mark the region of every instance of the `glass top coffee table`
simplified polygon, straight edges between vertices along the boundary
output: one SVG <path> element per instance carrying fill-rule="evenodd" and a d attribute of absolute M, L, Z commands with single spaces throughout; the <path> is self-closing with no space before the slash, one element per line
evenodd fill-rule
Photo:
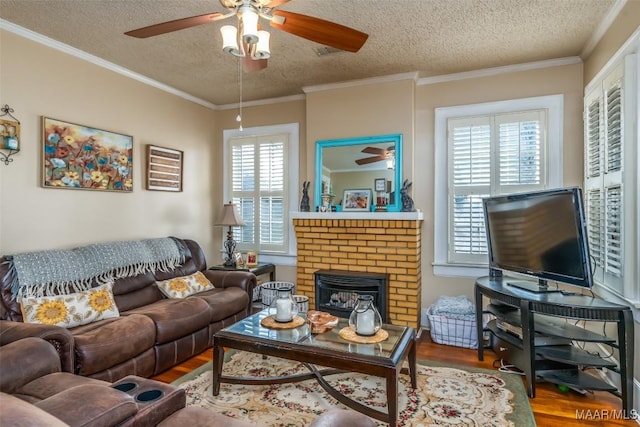
<path fill-rule="evenodd" d="M 412 387 L 416 388 L 416 356 L 415 331 L 410 327 L 383 324 L 383 328 L 390 336 L 383 342 L 372 344 L 361 344 L 348 341 L 340 337 L 339 331 L 348 325 L 348 319 L 340 319 L 338 325 L 330 331 L 322 334 L 310 334 L 310 326 L 306 323 L 295 329 L 272 329 L 261 326 L 261 320 L 268 316 L 268 310 L 263 310 L 217 332 L 213 338 L 213 395 L 219 395 L 220 383 L 243 384 L 277 384 L 316 379 L 323 389 L 341 403 L 368 416 L 384 421 L 395 427 L 398 416 L 398 376 L 402 370 L 402 363 L 406 358 Z M 233 377 L 222 375 L 225 348 L 230 348 L 302 362 L 311 372 L 293 375 L 266 378 L 248 377 Z M 385 378 L 386 382 L 388 412 L 385 413 L 362 404 L 343 394 L 331 386 L 323 377 L 345 372 L 357 372 Z"/>

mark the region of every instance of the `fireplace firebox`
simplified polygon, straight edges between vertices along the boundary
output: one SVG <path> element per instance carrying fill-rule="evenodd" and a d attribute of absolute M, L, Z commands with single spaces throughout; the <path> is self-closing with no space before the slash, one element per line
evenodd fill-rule
<path fill-rule="evenodd" d="M 361 272 L 353 272 L 337 270 L 319 270 L 314 273 L 315 281 L 315 309 L 328 312 L 339 317 L 348 318 L 353 310 L 359 295 L 371 295 L 374 299 L 374 303 L 382 318 L 382 322 L 387 322 L 388 315 L 387 310 L 387 292 L 388 274 L 384 274 Z"/>

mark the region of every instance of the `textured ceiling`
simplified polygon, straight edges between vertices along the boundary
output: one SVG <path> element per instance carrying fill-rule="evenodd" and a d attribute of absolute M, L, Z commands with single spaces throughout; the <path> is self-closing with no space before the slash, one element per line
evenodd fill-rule
<path fill-rule="evenodd" d="M 369 39 L 358 53 L 341 52 L 320 57 L 314 51 L 318 44 L 264 25 L 271 34 L 271 57 L 265 70 L 243 74 L 244 101 L 301 94 L 303 87 L 416 71 L 421 78 L 543 60 L 579 56 L 592 40 L 596 31 L 611 9 L 621 0 L 292 0 L 278 9 L 314 16 L 351 27 L 369 34 Z M 220 26 L 235 22 L 235 18 L 145 39 L 128 38 L 123 32 L 157 23 L 206 13 L 226 11 L 217 0 L 0 0 L 0 18 L 91 54 L 216 105 L 236 103 L 239 97 L 237 60 L 221 51 Z"/>

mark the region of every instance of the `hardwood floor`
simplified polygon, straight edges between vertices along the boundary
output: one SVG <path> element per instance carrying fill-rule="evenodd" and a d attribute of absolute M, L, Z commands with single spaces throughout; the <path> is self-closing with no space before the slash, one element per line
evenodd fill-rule
<path fill-rule="evenodd" d="M 602 426 L 638 426 L 636 422 L 629 420 L 615 420 L 610 416 L 603 417 L 606 410 L 608 414 L 621 412 L 621 403 L 620 399 L 606 392 L 594 392 L 583 396 L 574 392 L 562 393 L 554 385 L 546 383 L 537 383 L 536 388 L 536 397 L 529 400 L 532 408 L 537 426 L 545 427 Z M 483 363 L 478 361 L 476 350 L 436 344 L 431 341 L 428 332 L 424 332 L 418 341 L 417 352 L 417 359 L 428 359 L 463 366 L 469 366 L 493 369 L 494 354 L 491 350 L 486 351 Z M 211 360 L 213 351 L 208 350 L 153 378 L 166 383 L 171 383 L 187 373 Z M 589 419 L 577 419 L 577 413 L 592 415 Z"/>

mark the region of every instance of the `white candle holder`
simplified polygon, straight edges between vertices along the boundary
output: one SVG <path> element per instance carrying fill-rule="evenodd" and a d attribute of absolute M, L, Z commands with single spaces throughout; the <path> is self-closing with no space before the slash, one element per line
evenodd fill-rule
<path fill-rule="evenodd" d="M 293 288 L 290 285 L 277 289 L 277 296 L 272 302 L 269 309 L 269 314 L 273 316 L 276 322 L 286 323 L 292 321 L 298 313 L 298 306 L 292 295 Z"/>
<path fill-rule="evenodd" d="M 366 336 L 373 336 L 382 328 L 382 319 L 380 314 L 374 304 L 374 299 L 372 295 L 359 295 L 355 306 L 349 318 L 349 326 L 355 331 L 357 335 Z"/>

